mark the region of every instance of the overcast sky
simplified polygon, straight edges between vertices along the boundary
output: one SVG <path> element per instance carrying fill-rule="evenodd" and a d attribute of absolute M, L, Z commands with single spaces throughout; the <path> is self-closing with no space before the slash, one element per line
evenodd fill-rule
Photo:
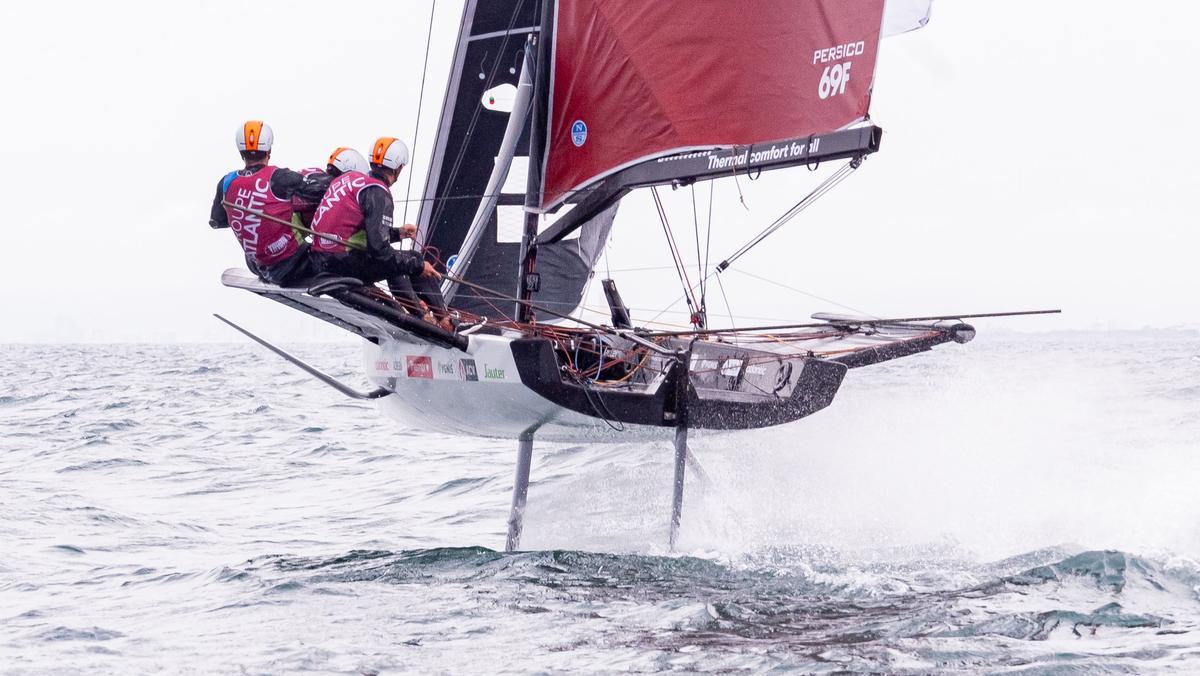
<path fill-rule="evenodd" d="M 738 317 L 799 318 L 840 307 L 751 278 L 748 272 L 878 316 L 1063 307 L 1062 317 L 978 322 L 982 331 L 1200 325 L 1197 215 L 1200 175 L 1196 160 L 1197 3 L 1189 2 L 936 0 L 930 26 L 883 42 L 872 114 L 886 132 L 883 147 L 851 179 L 722 276 L 725 290 Z M 412 139 L 431 0 L 382 2 L 7 2 L 0 5 L 0 76 L 5 226 L 0 341 L 198 341 L 239 339 L 209 315 L 219 311 L 271 337 L 293 340 L 339 340 L 343 333 L 274 303 L 219 285 L 220 272 L 242 263 L 231 233 L 207 228 L 208 209 L 218 178 L 240 164 L 231 137 L 243 119 L 264 118 L 276 132 L 275 164 L 297 168 L 319 165 L 338 144 L 366 149 L 379 134 Z M 680 294 L 672 271 L 619 271 L 668 264 L 666 245 L 645 194 L 625 200 L 602 271 L 609 268 L 633 308 L 660 309 Z M 824 176 L 799 169 L 764 174 L 756 183 L 740 182 L 747 209 L 729 179 L 716 183 L 712 255 L 718 261 L 786 209 Z M 421 186 L 462 3 L 438 0 L 423 123 L 412 167 Z M 689 190 L 666 196 L 683 248 L 694 256 Z M 725 313 L 716 287 L 710 299 L 713 316 Z M 699 187 L 702 211 L 709 187 Z M 404 178 L 393 193 L 404 197 Z"/>

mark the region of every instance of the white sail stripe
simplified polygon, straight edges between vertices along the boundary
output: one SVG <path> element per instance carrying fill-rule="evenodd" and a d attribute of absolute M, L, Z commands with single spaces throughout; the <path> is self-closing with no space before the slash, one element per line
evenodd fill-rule
<path fill-rule="evenodd" d="M 470 42 L 508 35 L 513 36 L 528 33 L 533 33 L 540 32 L 540 26 L 527 26 L 529 27 L 514 28 L 510 31 L 506 30 L 495 31 L 487 33 L 474 35 L 470 36 L 467 41 Z"/>

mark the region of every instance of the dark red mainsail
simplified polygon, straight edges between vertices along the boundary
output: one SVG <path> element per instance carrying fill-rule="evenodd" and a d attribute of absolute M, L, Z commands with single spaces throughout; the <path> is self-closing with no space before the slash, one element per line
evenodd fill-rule
<path fill-rule="evenodd" d="M 645 160 L 693 149 L 734 146 L 831 132 L 862 119 L 868 110 L 885 0 L 557 0 L 553 18 L 553 50 L 541 206 L 547 210 L 605 175 Z"/>

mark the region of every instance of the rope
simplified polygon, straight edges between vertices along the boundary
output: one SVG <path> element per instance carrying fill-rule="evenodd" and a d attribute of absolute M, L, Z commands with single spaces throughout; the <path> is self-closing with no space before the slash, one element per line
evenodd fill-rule
<path fill-rule="evenodd" d="M 419 134 L 421 115 L 423 107 L 423 97 L 425 89 L 434 20 L 436 10 L 437 0 L 432 0 L 424 63 L 418 101 L 415 127 L 412 139 L 412 147 L 410 159 L 416 156 L 416 151 Z M 413 172 L 410 166 L 407 180 L 406 195 L 403 217 L 403 224 L 408 222 L 407 216 L 409 199 L 411 192 Z"/>
<path fill-rule="evenodd" d="M 571 376 L 581 387 L 589 404 L 598 417 L 605 422 L 608 427 L 618 432 L 623 432 L 625 429 L 624 423 L 618 419 L 607 406 L 602 399 L 598 397 L 594 398 L 588 382 L 578 375 L 568 370 L 567 374 Z"/>
<path fill-rule="evenodd" d="M 750 209 L 745 200 L 738 178 L 736 162 L 731 165 L 730 172 L 732 176 L 738 193 L 739 201 L 744 209 L 748 212 Z M 737 154 L 737 146 L 735 145 L 730 149 L 735 157 Z"/>
<path fill-rule="evenodd" d="M 485 303 L 492 308 L 503 321 L 512 323 L 516 323 L 516 320 L 510 316 L 502 309 L 490 300 L 489 297 L 482 295 L 477 289 L 466 288 L 466 291 Z M 428 257 L 432 258 L 433 263 L 448 269 L 441 257 L 436 247 L 426 247 L 424 251 Z"/>

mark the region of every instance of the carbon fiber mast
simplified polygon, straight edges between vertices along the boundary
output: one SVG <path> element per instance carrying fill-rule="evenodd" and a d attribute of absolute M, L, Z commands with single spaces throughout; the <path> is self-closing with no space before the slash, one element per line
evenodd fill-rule
<path fill-rule="evenodd" d="M 544 155 L 546 123 L 548 112 L 548 95 L 553 39 L 555 0 L 543 0 L 542 7 L 540 35 L 531 39 L 536 47 L 534 62 L 535 71 L 532 102 L 530 108 L 529 144 L 527 181 L 525 199 L 524 229 L 521 246 L 520 265 L 518 272 L 518 297 L 527 303 L 517 303 L 514 314 L 520 322 L 530 322 L 535 318 L 528 302 L 540 288 L 540 277 L 536 270 L 539 209 L 541 201 L 542 165 L 540 159 Z"/>

